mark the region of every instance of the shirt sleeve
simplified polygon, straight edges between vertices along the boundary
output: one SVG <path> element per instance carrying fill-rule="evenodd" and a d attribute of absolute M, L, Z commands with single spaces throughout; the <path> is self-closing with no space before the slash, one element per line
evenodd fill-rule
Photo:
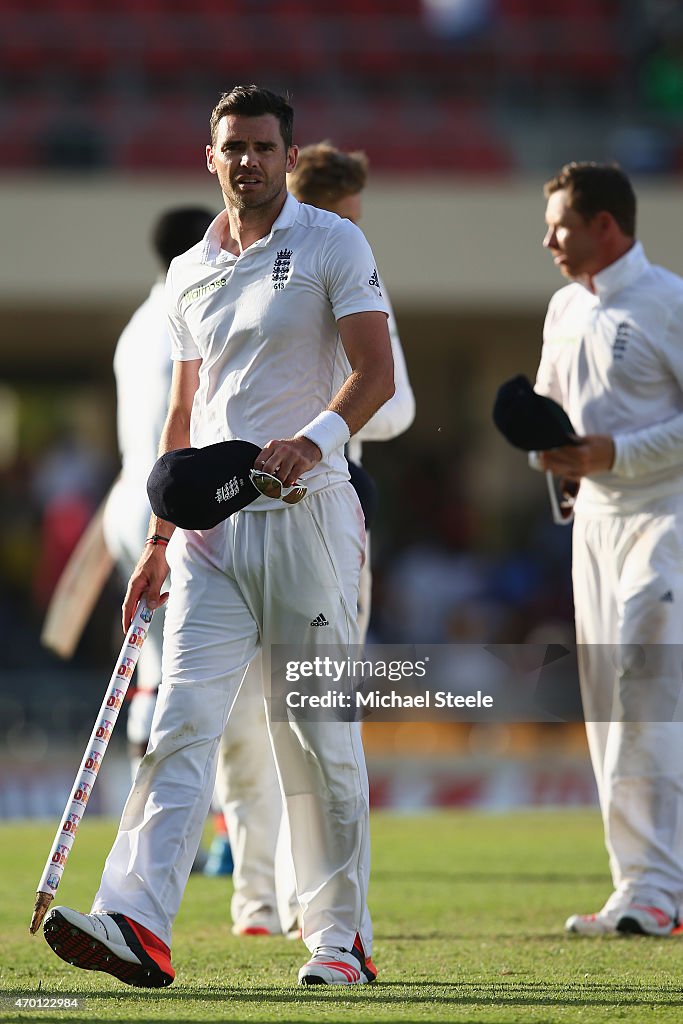
<path fill-rule="evenodd" d="M 554 323 L 557 315 L 555 298 L 554 296 L 549 305 L 544 324 L 543 333 L 543 342 L 540 360 L 533 389 L 539 394 L 551 398 L 563 407 L 564 401 L 554 362 L 553 347 L 550 341 L 550 329 Z"/>
<path fill-rule="evenodd" d="M 660 423 L 656 423 L 640 429 L 619 434 L 613 438 L 615 445 L 615 459 L 612 470 L 616 475 L 631 478 L 662 469 L 683 464 L 683 411 Z M 672 305 L 667 326 L 662 343 L 662 357 L 680 387 L 683 401 L 683 339 L 681 329 L 683 322 L 683 303 L 679 302 Z"/>
<path fill-rule="evenodd" d="M 180 314 L 179 307 L 177 289 L 174 283 L 174 267 L 172 262 L 166 278 L 165 298 L 167 313 L 167 324 L 171 347 L 171 359 L 175 361 L 187 361 L 201 358 L 201 354 L 183 316 Z"/>
<path fill-rule="evenodd" d="M 329 229 L 321 254 L 321 269 L 323 282 L 329 296 L 335 320 L 357 312 L 378 311 L 389 314 L 389 307 L 385 298 L 372 251 L 365 237 L 359 228 L 348 220 L 341 220 Z"/>
<path fill-rule="evenodd" d="M 354 436 L 354 440 L 363 442 L 368 441 L 382 441 L 389 440 L 403 433 L 412 424 L 415 414 L 415 398 L 409 379 L 405 359 L 400 340 L 398 329 L 391 305 L 383 285 L 382 289 L 389 308 L 388 324 L 394 363 L 394 377 L 395 393 L 370 419 Z"/>

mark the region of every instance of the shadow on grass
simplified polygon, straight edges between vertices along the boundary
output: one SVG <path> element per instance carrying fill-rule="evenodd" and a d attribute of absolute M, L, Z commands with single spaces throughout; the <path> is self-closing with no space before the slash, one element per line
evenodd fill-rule
<path fill-rule="evenodd" d="M 237 1006 L 264 1002 L 278 1005 L 291 1004 L 293 1013 L 297 1007 L 329 1006 L 339 1000 L 357 999 L 366 1004 L 401 1007 L 405 1011 L 411 1007 L 470 1007 L 474 1009 L 528 1007 L 565 1008 L 654 1007 L 683 1007 L 683 995 L 677 989 L 666 990 L 663 986 L 602 982 L 578 984 L 563 983 L 561 995 L 553 985 L 543 982 L 494 982 L 488 985 L 472 982 L 433 982 L 379 982 L 375 985 L 340 989 L 336 987 L 293 988 L 273 986 L 244 987 L 228 986 L 179 987 L 158 992 L 132 991 L 123 989 L 69 993 L 70 997 L 77 997 L 88 1012 L 84 1019 L 97 1020 L 101 1009 L 97 1004 L 123 1000 L 133 1003 L 137 1009 L 149 1008 L 149 1017 L 132 1010 L 130 1017 L 117 1016 L 117 1020 L 139 1024 L 150 1024 L 159 1019 L 149 1004 L 177 1003 L 181 1013 L 183 1003 L 209 1003 L 229 1001 L 233 1008 L 230 1018 L 231 1024 L 253 1024 L 253 1017 L 243 1018 L 233 1015 Z M 58 1016 L 42 1011 L 39 1019 L 46 1024 L 65 1020 L 65 1010 Z M 27 991 L 2 993 L 6 1000 L 14 996 L 28 996 Z M 80 1019 L 82 1010 L 66 1016 L 73 1020 Z M 339 1010 L 348 1016 L 348 1002 Z M 296 1017 L 288 1015 L 287 1020 L 296 1021 Z M 421 1012 L 420 1019 L 427 1020 Z"/>

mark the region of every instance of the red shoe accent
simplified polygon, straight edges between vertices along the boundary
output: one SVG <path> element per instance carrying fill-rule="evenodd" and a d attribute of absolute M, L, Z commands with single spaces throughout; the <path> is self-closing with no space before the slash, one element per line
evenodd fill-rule
<path fill-rule="evenodd" d="M 215 835 L 227 835 L 227 827 L 224 816 L 222 812 L 217 812 L 213 814 L 214 832 Z"/>
<path fill-rule="evenodd" d="M 350 983 L 354 983 L 358 981 L 360 977 L 360 971 L 354 967 L 342 961 L 317 961 L 316 964 L 338 970 L 345 976 Z"/>
<path fill-rule="evenodd" d="M 240 935 L 255 936 L 270 936 L 272 933 L 266 927 L 256 926 L 250 926 L 243 929 L 239 932 Z"/>
<path fill-rule="evenodd" d="M 152 959 L 164 973 L 170 975 L 171 979 L 175 978 L 175 972 L 171 965 L 171 950 L 159 938 L 150 931 L 125 915 L 121 915 L 130 926 L 147 955 Z"/>
<path fill-rule="evenodd" d="M 361 968 L 366 977 L 370 981 L 374 981 L 377 976 L 377 970 L 370 958 L 366 958 L 362 942 L 359 933 L 356 933 L 352 949 L 352 951 L 359 959 L 361 964 Z"/>
<path fill-rule="evenodd" d="M 652 916 L 660 927 L 666 927 L 671 921 L 671 917 L 659 908 L 652 906 L 635 904 L 631 904 L 632 909 L 644 910 Z M 628 907 L 625 913 L 628 914 Z"/>

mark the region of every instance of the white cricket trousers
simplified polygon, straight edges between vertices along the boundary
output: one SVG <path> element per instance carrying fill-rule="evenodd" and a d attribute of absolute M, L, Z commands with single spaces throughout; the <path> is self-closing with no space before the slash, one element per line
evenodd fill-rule
<path fill-rule="evenodd" d="M 577 516 L 573 528 L 573 579 L 581 688 L 589 749 L 597 784 L 614 887 L 611 906 L 634 901 L 658 907 L 673 916 L 683 904 L 683 733 L 681 692 L 683 677 L 683 498 L 677 496 L 660 502 L 646 513 L 598 517 Z"/>
<path fill-rule="evenodd" d="M 262 678 L 262 659 L 259 651 L 250 664 L 221 740 L 215 789 L 216 797 L 225 817 L 233 860 L 231 915 L 236 928 L 245 928 L 257 923 L 270 927 L 272 931 L 286 932 L 298 926 L 300 911 L 292 862 L 290 841 L 268 725 L 268 715 L 264 698 L 269 683 Z"/>
<path fill-rule="evenodd" d="M 300 914 L 291 854 L 291 841 L 273 757 L 263 692 L 261 656 L 259 652 L 249 666 L 221 741 L 216 781 L 216 796 L 225 816 L 234 864 L 231 915 L 236 929 L 247 927 L 254 921 L 261 923 L 270 920 L 272 928 L 288 933 L 297 926 Z M 368 533 L 360 577 L 357 616 L 360 646 L 364 643 L 370 616 L 371 580 Z"/>
<path fill-rule="evenodd" d="M 93 912 L 114 911 L 128 915 L 170 945 L 172 929 L 211 802 L 220 738 L 246 669 L 261 644 L 267 662 L 272 643 L 298 644 L 303 658 L 312 658 L 322 644 L 355 644 L 358 577 L 364 550 L 364 527 L 359 502 L 351 485 L 347 483 L 310 495 L 299 504 L 262 512 L 244 510 L 210 531 L 176 531 L 168 549 L 172 585 L 165 621 L 162 679 L 147 756 L 143 758 L 93 905 Z M 358 932 L 369 956 L 371 940 L 366 927 L 369 866 L 368 782 L 358 724 L 338 721 L 272 722 L 273 749 L 289 822 L 304 940 L 311 951 L 322 943 L 350 949 Z M 322 612 L 329 626 L 311 625 Z"/>

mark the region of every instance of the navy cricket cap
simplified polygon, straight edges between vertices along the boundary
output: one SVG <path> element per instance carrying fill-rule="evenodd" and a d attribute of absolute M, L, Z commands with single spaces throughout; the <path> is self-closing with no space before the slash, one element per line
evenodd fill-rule
<path fill-rule="evenodd" d="M 210 529 L 249 504 L 259 496 L 259 492 L 251 481 L 249 473 L 261 448 L 255 444 L 240 439 L 212 444 L 203 448 L 186 448 L 170 451 L 160 457 L 153 467 L 147 482 L 147 491 L 153 513 L 183 529 L 198 530 Z"/>
<path fill-rule="evenodd" d="M 541 451 L 566 445 L 578 443 L 570 420 L 563 408 L 551 398 L 537 394 L 528 379 L 523 375 L 519 375 L 501 384 L 493 408 L 493 420 L 499 430 L 512 445 L 526 451 Z"/>

